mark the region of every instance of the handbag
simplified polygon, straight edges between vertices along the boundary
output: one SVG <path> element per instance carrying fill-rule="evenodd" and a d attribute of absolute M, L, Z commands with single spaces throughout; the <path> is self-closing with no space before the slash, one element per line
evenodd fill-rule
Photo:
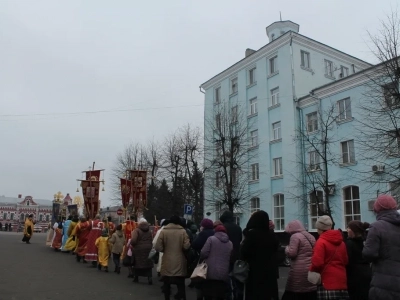
<path fill-rule="evenodd" d="M 236 260 L 238 261 L 235 261 L 231 275 L 233 277 L 238 281 L 242 283 L 243 283 L 247 280 L 249 272 L 249 265 L 247 262 L 240 260 Z"/>
<path fill-rule="evenodd" d="M 127 255 L 126 254 L 122 261 L 123 266 L 128 267 L 132 266 L 132 257 Z"/>
<path fill-rule="evenodd" d="M 152 248 L 149 253 L 148 258 L 149 259 L 151 259 L 152 260 L 157 253 L 157 251 L 153 248 Z"/>
<path fill-rule="evenodd" d="M 191 281 L 199 281 L 206 280 L 208 267 L 205 261 L 204 260 L 201 264 L 200 261 L 194 270 L 190 278 L 193 280 Z"/>
<path fill-rule="evenodd" d="M 321 273 L 310 271 L 309 270 L 307 278 L 309 282 L 316 285 L 320 285 L 321 283 L 321 275 L 332 260 L 336 253 L 339 246 L 337 246 L 334 253 L 328 262 L 325 266 Z"/>

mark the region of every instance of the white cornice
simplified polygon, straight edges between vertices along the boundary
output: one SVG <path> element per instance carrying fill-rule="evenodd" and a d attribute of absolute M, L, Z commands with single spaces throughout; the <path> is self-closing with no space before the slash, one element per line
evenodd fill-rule
<path fill-rule="evenodd" d="M 240 70 L 247 68 L 251 65 L 255 65 L 256 61 L 263 57 L 268 55 L 272 52 L 276 51 L 282 46 L 289 43 L 290 37 L 291 35 L 287 33 L 294 33 L 292 32 L 288 32 L 279 38 L 268 44 L 254 53 L 248 57 L 240 61 L 212 78 L 201 85 L 201 87 L 205 90 L 221 81 L 226 78 L 228 78 Z"/>
<path fill-rule="evenodd" d="M 350 63 L 360 67 L 360 68 L 365 69 L 371 67 L 372 65 L 368 63 L 362 61 L 356 58 L 346 54 L 340 51 L 326 45 L 319 43 L 299 34 L 294 34 L 293 39 L 293 41 L 297 44 L 310 48 L 314 50 L 331 56 L 342 60 L 342 61 Z"/>
<path fill-rule="evenodd" d="M 292 31 L 289 31 L 277 39 L 269 43 L 248 57 L 243 59 L 210 79 L 202 84 L 200 87 L 206 90 L 212 86 L 217 84 L 241 70 L 247 68 L 261 58 L 266 57 L 284 45 L 289 43 L 291 38 L 298 44 L 330 55 L 352 64 L 356 65 L 363 69 L 371 67 L 371 65 L 358 59 L 333 48 L 315 41 L 309 38 L 296 33 Z"/>

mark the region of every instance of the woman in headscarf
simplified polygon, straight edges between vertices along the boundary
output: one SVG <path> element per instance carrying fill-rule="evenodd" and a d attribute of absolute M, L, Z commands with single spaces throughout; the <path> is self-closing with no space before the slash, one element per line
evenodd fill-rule
<path fill-rule="evenodd" d="M 258 211 L 251 216 L 243 233 L 245 238 L 242 243 L 240 253 L 240 259 L 247 262 L 250 270 L 247 282 L 245 288 L 245 300 L 262 300 L 279 299 L 278 292 L 276 255 L 279 246 L 279 242 L 274 232 L 269 229 L 269 215 L 264 211 Z"/>
<path fill-rule="evenodd" d="M 134 278 L 134 282 L 139 282 L 139 276 L 144 276 L 148 278 L 148 282 L 151 286 L 152 282 L 152 269 L 154 264 L 152 260 L 148 258 L 150 252 L 152 248 L 152 235 L 149 224 L 145 219 L 141 219 L 137 228 L 132 232 L 131 239 L 131 246 L 133 247 L 132 254 Z"/>

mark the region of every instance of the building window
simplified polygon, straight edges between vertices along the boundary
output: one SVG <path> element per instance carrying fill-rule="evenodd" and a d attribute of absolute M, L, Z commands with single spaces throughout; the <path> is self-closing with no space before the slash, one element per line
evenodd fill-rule
<path fill-rule="evenodd" d="M 345 164 L 355 163 L 355 157 L 354 140 L 351 140 L 347 141 L 341 142 L 341 149 L 342 159 L 342 163 Z"/>
<path fill-rule="evenodd" d="M 276 88 L 275 88 L 270 91 L 271 95 L 271 106 L 275 106 L 275 105 L 279 104 L 279 87 L 278 87 Z"/>
<path fill-rule="evenodd" d="M 271 37 L 272 40 L 276 39 L 275 38 L 275 34 L 272 34 Z"/>
<path fill-rule="evenodd" d="M 344 203 L 345 228 L 347 228 L 348 223 L 353 220 L 361 220 L 360 205 L 359 187 L 357 186 L 350 186 L 343 189 Z"/>
<path fill-rule="evenodd" d="M 396 199 L 396 202 L 399 203 L 400 199 L 400 180 L 396 180 L 389 183 L 390 194 L 391 194 L 394 199 Z"/>
<path fill-rule="evenodd" d="M 255 197 L 250 200 L 250 212 L 253 213 L 259 211 L 260 211 L 260 199 L 257 197 Z"/>
<path fill-rule="evenodd" d="M 254 180 L 259 180 L 259 164 L 257 163 L 251 165 L 251 172 L 252 170 L 251 176 L 251 180 L 256 181 Z"/>
<path fill-rule="evenodd" d="M 396 129 L 398 130 L 389 131 L 387 134 L 388 142 L 388 154 L 391 155 L 399 155 L 400 151 L 400 129 Z"/>
<path fill-rule="evenodd" d="M 219 171 L 215 172 L 215 187 L 218 187 L 216 188 L 220 187 L 221 173 L 222 172 Z"/>
<path fill-rule="evenodd" d="M 400 105 L 400 104 L 399 83 L 396 81 L 383 86 L 383 93 L 386 107 L 395 107 Z"/>
<path fill-rule="evenodd" d="M 7 218 L 7 213 L 4 213 L 3 215 L 3 219 L 6 220 Z"/>
<path fill-rule="evenodd" d="M 220 95 L 221 91 L 221 88 L 219 87 L 215 89 L 215 103 L 220 103 L 221 101 L 221 93 Z"/>
<path fill-rule="evenodd" d="M 269 58 L 270 74 L 271 75 L 277 72 L 278 71 L 277 60 L 277 56 L 274 57 L 270 59 Z"/>
<path fill-rule="evenodd" d="M 250 115 L 252 115 L 257 114 L 258 110 L 257 109 L 257 98 L 254 98 L 250 100 Z"/>
<path fill-rule="evenodd" d="M 49 222 L 50 218 L 50 216 L 48 215 L 46 215 L 46 222 Z"/>
<path fill-rule="evenodd" d="M 231 119 L 232 123 L 236 123 L 238 120 L 238 106 L 233 106 L 231 109 Z"/>
<path fill-rule="evenodd" d="M 333 70 L 333 62 L 325 59 L 325 75 L 329 77 L 334 77 Z"/>
<path fill-rule="evenodd" d="M 251 140 L 251 147 L 254 147 L 258 145 L 258 130 L 255 130 L 250 132 Z"/>
<path fill-rule="evenodd" d="M 24 221 L 25 219 L 24 220 L 24 215 L 23 212 L 20 216 L 20 221 Z"/>
<path fill-rule="evenodd" d="M 316 229 L 315 224 L 319 216 L 319 206 L 322 205 L 323 205 L 323 192 L 321 191 L 314 191 L 309 195 L 310 199 L 310 217 L 311 229 Z"/>
<path fill-rule="evenodd" d="M 43 215 L 41 213 L 39 216 L 39 220 L 40 222 L 43 221 Z"/>
<path fill-rule="evenodd" d="M 284 230 L 285 226 L 284 217 L 284 195 L 282 194 L 278 194 L 274 195 L 274 217 L 275 229 L 278 230 Z"/>
<path fill-rule="evenodd" d="M 305 51 L 301 50 L 301 66 L 308 69 L 310 68 L 310 53 Z"/>
<path fill-rule="evenodd" d="M 306 115 L 307 121 L 307 131 L 310 133 L 314 132 L 318 130 L 318 113 L 316 112 L 314 112 Z"/>
<path fill-rule="evenodd" d="M 347 67 L 341 66 L 341 70 L 340 77 L 341 78 L 347 77 L 349 74 L 349 69 Z"/>
<path fill-rule="evenodd" d="M 277 140 L 281 139 L 281 122 L 279 121 L 280 122 L 276 122 L 272 124 L 273 134 L 273 140 Z"/>
<path fill-rule="evenodd" d="M 279 158 L 274 158 L 273 161 L 273 165 L 274 171 L 273 169 L 274 173 L 274 176 L 279 176 L 283 175 L 282 164 L 282 159 L 281 157 Z"/>
<path fill-rule="evenodd" d="M 237 93 L 238 91 L 238 80 L 239 79 L 235 78 L 231 80 L 231 94 Z"/>
<path fill-rule="evenodd" d="M 320 170 L 320 156 L 317 151 L 310 151 L 309 154 L 309 171 L 315 171 Z"/>
<path fill-rule="evenodd" d="M 29 206 L 30 205 L 30 201 L 27 201 L 27 206 Z"/>
<path fill-rule="evenodd" d="M 10 220 L 14 220 L 14 213 L 11 213 L 10 218 Z"/>
<path fill-rule="evenodd" d="M 216 118 L 216 128 L 217 130 L 221 130 L 221 114 L 217 114 L 215 118 Z"/>
<path fill-rule="evenodd" d="M 232 181 L 232 185 L 237 185 L 238 183 L 238 170 L 234 168 L 235 169 L 231 169 Z"/>
<path fill-rule="evenodd" d="M 249 85 L 251 85 L 255 83 L 256 83 L 256 69 L 255 67 L 253 68 L 248 71 Z"/>
<path fill-rule="evenodd" d="M 338 108 L 339 112 L 338 119 L 341 121 L 345 120 L 350 119 L 352 118 L 351 103 L 350 98 L 345 98 L 347 99 L 339 100 L 338 103 Z"/>

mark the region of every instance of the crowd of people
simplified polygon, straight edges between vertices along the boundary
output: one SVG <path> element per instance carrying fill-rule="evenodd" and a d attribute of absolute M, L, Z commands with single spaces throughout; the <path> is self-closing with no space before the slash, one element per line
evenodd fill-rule
<path fill-rule="evenodd" d="M 10 231 L 11 233 L 12 229 L 12 223 L 7 223 L 7 221 L 4 225 L 4 228 L 2 222 L 0 222 L 0 231 Z"/>
<path fill-rule="evenodd" d="M 100 271 L 108 272 L 109 262 L 111 256 L 114 266 L 114 272 L 120 274 L 122 265 L 127 268 L 129 278 L 138 283 L 140 277 L 145 277 L 150 285 L 153 283 L 152 272 L 155 263 L 165 299 L 171 299 L 171 285 L 177 285 L 177 293 L 173 298 L 178 300 L 186 299 L 186 290 L 185 279 L 192 278 L 188 288 L 195 288 L 197 299 L 238 299 L 253 300 L 280 299 L 278 289 L 279 268 L 276 257 L 280 244 L 272 222 L 267 212 L 259 211 L 253 213 L 243 231 L 234 221 L 233 214 L 226 210 L 217 222 L 207 218 L 202 220 L 199 228 L 194 224 L 177 216 L 173 216 L 160 222 L 160 226 L 152 230 L 148 222 L 142 218 L 137 223 L 128 219 L 125 223 L 115 226 L 110 219 L 101 220 L 99 215 L 92 220 L 74 216 L 54 224 L 48 234 L 46 243 L 56 251 L 69 252 L 75 255 L 77 262 L 90 263 Z M 298 299 L 311 300 L 315 299 L 388 300 L 400 299 L 400 217 L 396 200 L 388 195 L 380 195 L 374 203 L 376 222 L 370 224 L 355 220 L 348 223 L 347 238 L 340 229 L 334 230 L 331 217 L 325 215 L 318 218 L 315 224 L 318 232 L 318 239 L 308 232 L 299 220 L 294 220 L 288 223 L 285 230 L 290 236 L 290 241 L 285 250 L 286 255 L 292 260 L 282 300 Z M 23 241 L 28 243 L 33 233 L 33 223 L 30 215 L 25 224 Z M 205 279 L 195 274 L 200 266 L 205 266 L 206 274 Z M 238 266 L 247 266 L 247 272 L 241 271 L 241 275 L 246 274 L 244 280 L 238 277 Z"/>

